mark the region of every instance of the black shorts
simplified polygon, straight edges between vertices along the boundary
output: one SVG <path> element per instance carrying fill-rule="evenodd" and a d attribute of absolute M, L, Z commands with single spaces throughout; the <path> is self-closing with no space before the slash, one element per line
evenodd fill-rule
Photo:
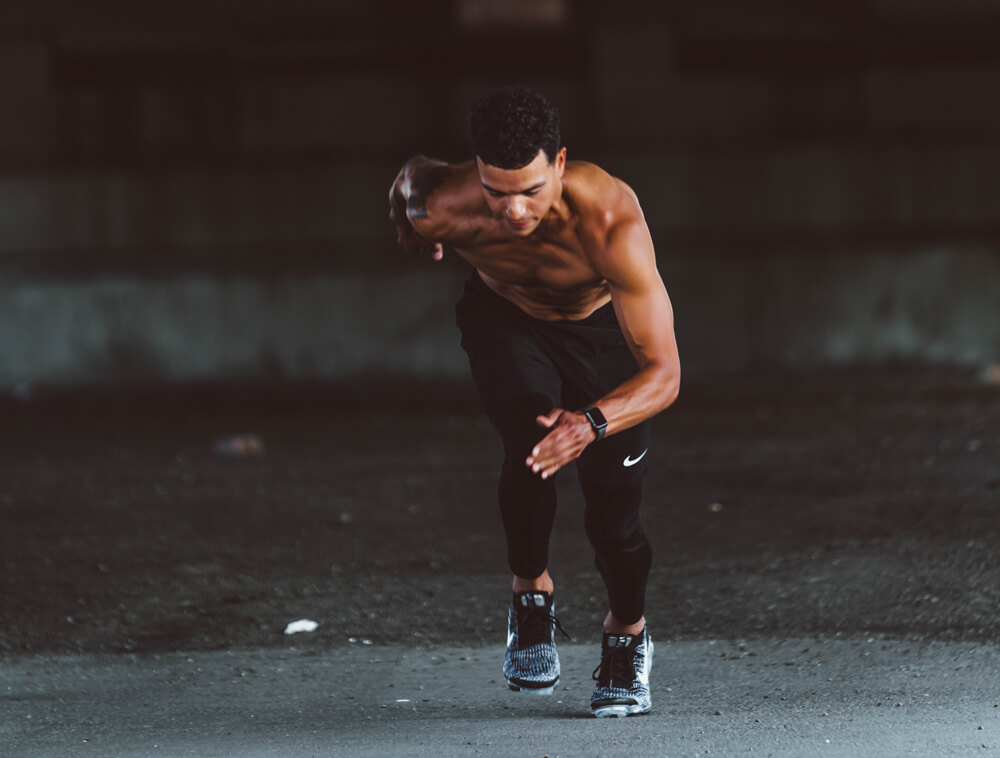
<path fill-rule="evenodd" d="M 574 411 L 594 403 L 640 370 L 622 333 L 611 303 L 579 321 L 546 321 L 533 318 L 490 289 L 474 271 L 455 310 L 474 379 L 489 416 L 504 442 L 504 458 L 498 490 L 500 509 L 507 539 L 508 563 L 515 576 L 528 579 L 540 576 L 548 567 L 548 546 L 556 509 L 556 487 L 552 478 L 544 480 L 526 466 L 525 458 L 547 431 L 536 423 L 536 417 L 558 407 Z M 587 446 L 576 462 L 585 504 L 584 526 L 595 553 L 595 562 L 607 586 L 611 612 L 622 623 L 633 623 L 643 617 L 646 585 L 651 561 L 651 547 L 638 519 L 643 479 L 648 466 L 649 420 Z"/>
<path fill-rule="evenodd" d="M 549 412 L 556 407 L 576 411 L 593 403 L 637 373 L 640 369 L 621 331 L 611 302 L 582 320 L 536 320 L 488 287 L 474 270 L 456 307 L 456 320 L 462 334 L 462 346 L 469 358 L 472 374 L 488 414 L 501 431 L 508 453 L 527 456 L 525 449 L 511 450 L 496 410 L 518 408 L 533 421 L 535 415 Z M 638 464 L 623 466 L 648 450 L 649 421 L 588 446 L 580 460 L 582 476 L 593 476 L 606 483 L 630 483 L 640 479 L 646 468 L 645 456 Z"/>

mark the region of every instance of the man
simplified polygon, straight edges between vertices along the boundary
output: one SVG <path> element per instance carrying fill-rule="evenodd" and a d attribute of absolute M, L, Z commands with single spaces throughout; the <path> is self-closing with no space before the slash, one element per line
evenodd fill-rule
<path fill-rule="evenodd" d="M 441 260 L 445 243 L 475 267 L 455 311 L 463 345 L 487 413 L 504 441 L 504 460 L 498 488 L 513 583 L 504 671 L 510 688 L 527 693 L 551 693 L 561 674 L 554 636 L 553 581 L 548 570 L 548 544 L 556 507 L 555 473 L 576 459 L 585 503 L 585 528 L 609 596 L 597 683 L 590 704 L 596 716 L 626 716 L 650 711 L 649 676 L 653 647 L 644 619 L 645 590 L 652 554 L 638 517 L 642 481 L 646 470 L 650 419 L 676 399 L 680 375 L 671 304 L 657 269 L 651 238 L 635 195 L 626 185 L 591 163 L 569 162 L 560 141 L 558 111 L 541 95 L 519 88 L 496 92 L 474 104 L 469 117 L 476 160 L 452 165 L 417 155 L 403 166 L 390 190 L 391 220 L 396 224 L 399 242 L 408 252 Z"/>

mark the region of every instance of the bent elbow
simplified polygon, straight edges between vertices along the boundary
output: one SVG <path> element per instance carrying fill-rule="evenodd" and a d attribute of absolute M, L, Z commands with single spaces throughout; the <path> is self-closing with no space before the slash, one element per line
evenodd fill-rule
<path fill-rule="evenodd" d="M 679 394 L 680 386 L 680 371 L 678 367 L 669 373 L 661 385 L 661 406 L 660 410 L 664 410 L 673 404 L 676 400 Z"/>

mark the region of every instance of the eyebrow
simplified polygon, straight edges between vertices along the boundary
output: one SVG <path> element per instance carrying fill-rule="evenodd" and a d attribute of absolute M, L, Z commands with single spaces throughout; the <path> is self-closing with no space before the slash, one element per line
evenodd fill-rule
<path fill-rule="evenodd" d="M 483 187 L 489 192 L 501 195 L 508 195 L 525 194 L 539 189 L 545 185 L 546 181 L 544 180 L 525 189 L 519 190 L 515 192 L 504 192 L 498 189 L 492 187 L 484 182 L 481 182 Z"/>

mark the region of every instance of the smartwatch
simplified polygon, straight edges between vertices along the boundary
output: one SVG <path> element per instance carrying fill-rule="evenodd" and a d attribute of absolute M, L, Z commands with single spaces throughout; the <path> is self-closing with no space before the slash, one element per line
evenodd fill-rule
<path fill-rule="evenodd" d="M 587 419 L 591 425 L 596 435 L 596 441 L 601 440 L 605 435 L 607 427 L 607 420 L 599 409 L 593 405 L 580 411 Z"/>

